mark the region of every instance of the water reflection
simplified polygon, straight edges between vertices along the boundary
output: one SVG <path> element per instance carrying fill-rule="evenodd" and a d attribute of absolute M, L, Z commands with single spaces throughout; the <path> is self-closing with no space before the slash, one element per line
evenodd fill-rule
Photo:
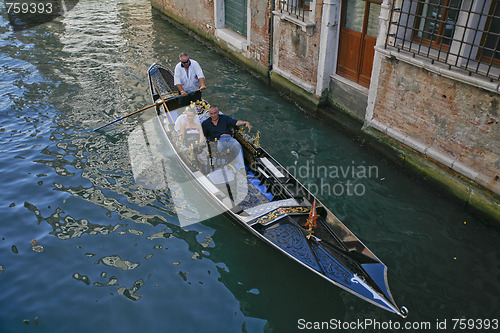
<path fill-rule="evenodd" d="M 37 219 L 39 224 L 44 221 L 48 223 L 53 229 L 53 231 L 49 233 L 63 240 L 74 238 L 79 238 L 84 234 L 95 235 L 99 234 L 106 235 L 117 230 L 122 225 L 118 224 L 113 226 L 110 225 L 106 226 L 89 223 L 89 221 L 85 219 L 76 219 L 70 216 L 60 216 L 65 213 L 61 208 L 57 208 L 53 214 L 46 218 L 42 217 L 40 210 L 36 208 L 32 203 L 25 202 L 25 208 L 34 213 Z"/>
<path fill-rule="evenodd" d="M 131 270 L 136 268 L 141 264 L 138 262 L 133 262 L 126 260 L 121 259 L 119 255 L 115 255 L 113 256 L 107 256 L 102 258 L 96 262 L 96 264 L 101 263 L 107 266 L 115 267 L 120 269 L 124 271 L 129 270 Z"/>
<path fill-rule="evenodd" d="M 73 278 L 79 281 L 81 281 L 87 285 L 90 285 L 91 282 L 88 276 L 79 274 L 80 273 L 74 273 L 73 276 Z"/>
<path fill-rule="evenodd" d="M 145 284 L 143 280 L 141 279 L 136 281 L 135 281 L 132 287 L 133 288 L 128 289 L 125 287 L 120 287 L 117 291 L 119 295 L 123 295 L 124 296 L 128 299 L 134 301 L 136 301 L 140 299 L 143 295 L 136 294 L 137 291 Z"/>
<path fill-rule="evenodd" d="M 99 282 L 94 282 L 94 286 L 99 287 L 114 286 L 118 285 L 118 279 L 114 276 L 110 276 L 112 277 L 109 277 L 107 282 L 103 283 Z M 107 274 L 106 272 L 102 272 L 101 275 L 102 278 L 107 278 Z"/>

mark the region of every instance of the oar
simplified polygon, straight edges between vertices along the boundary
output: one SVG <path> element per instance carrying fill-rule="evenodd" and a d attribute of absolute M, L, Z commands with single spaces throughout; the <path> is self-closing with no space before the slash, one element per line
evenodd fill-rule
<path fill-rule="evenodd" d="M 139 110 L 133 112 L 127 115 L 117 119 L 104 125 L 97 128 L 91 131 L 96 131 L 124 119 L 135 114 L 143 111 L 152 107 L 157 106 L 163 104 L 161 103 L 156 103 L 151 105 L 150 105 L 143 108 Z"/>
<path fill-rule="evenodd" d="M 160 90 L 159 90 L 155 81 L 153 80 L 150 81 L 153 83 L 156 90 L 161 99 L 166 110 L 171 120 L 172 125 L 174 122 L 174 121 L 167 106 L 167 104 L 165 100 L 161 94 Z"/>
<path fill-rule="evenodd" d="M 115 120 L 97 128 L 90 131 L 96 131 L 126 118 L 135 114 L 143 111 L 152 107 L 157 106 L 164 104 L 167 110 L 168 111 L 168 109 L 166 106 L 166 102 L 160 94 L 161 99 L 162 97 L 162 102 L 156 103 L 145 107 L 139 110 L 133 112 L 129 114 Z M 179 95 L 168 99 L 169 101 L 183 97 L 182 95 Z M 188 94 L 192 94 L 201 89 L 198 89 Z M 173 123 L 172 115 L 171 117 L 170 112 L 168 112 L 169 116 L 172 120 Z M 155 88 L 156 88 L 156 84 L 153 82 L 155 84 Z"/>

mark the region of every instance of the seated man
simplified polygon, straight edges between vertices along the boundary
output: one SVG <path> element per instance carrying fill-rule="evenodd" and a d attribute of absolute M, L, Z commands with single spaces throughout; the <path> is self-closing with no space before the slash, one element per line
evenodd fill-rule
<path fill-rule="evenodd" d="M 210 141 L 217 139 L 217 147 L 219 151 L 224 151 L 228 149 L 237 153 L 235 167 L 240 170 L 244 168 L 244 160 L 241 146 L 238 141 L 231 136 L 231 128 L 236 126 L 245 125 L 251 131 L 251 126 L 249 122 L 240 120 L 236 120 L 226 115 L 220 114 L 216 105 L 212 105 L 209 110 L 210 118 L 203 121 L 202 126 L 203 132 L 206 138 Z"/>

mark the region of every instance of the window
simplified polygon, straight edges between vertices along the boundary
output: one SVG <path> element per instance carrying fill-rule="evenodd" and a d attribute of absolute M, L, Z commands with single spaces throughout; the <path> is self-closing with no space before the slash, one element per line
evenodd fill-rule
<path fill-rule="evenodd" d="M 492 6 L 486 25 L 485 33 L 481 45 L 481 49 L 479 55 L 479 59 L 480 61 L 493 64 L 495 66 L 500 67 L 500 4 L 495 0 L 495 6 Z"/>
<path fill-rule="evenodd" d="M 214 8 L 215 36 L 224 41 L 234 50 L 241 52 L 248 50 L 248 46 L 250 43 L 250 28 L 249 1 L 247 0 L 214 0 Z"/>
<path fill-rule="evenodd" d="M 311 4 L 312 0 L 277 0 L 277 9 L 282 12 L 285 12 L 303 21 L 304 21 L 308 14 L 311 10 Z"/>
<path fill-rule="evenodd" d="M 443 1 L 437 0 L 427 0 L 419 3 L 416 23 L 415 36 L 418 39 L 422 39 L 422 42 L 433 47 L 442 47 L 446 48 L 450 46 L 454 27 L 458 16 L 460 0 L 447 0 Z"/>
<path fill-rule="evenodd" d="M 432 63 L 436 62 L 444 64 L 451 70 L 462 70 L 469 75 L 476 74 L 494 81 L 500 81 L 500 49 L 499 44 L 500 36 L 500 1 L 496 0 L 394 0 L 394 5 L 391 10 L 389 28 L 385 44 L 386 48 L 393 47 L 399 52 L 409 52 L 413 57 L 417 55 L 429 59 Z"/>

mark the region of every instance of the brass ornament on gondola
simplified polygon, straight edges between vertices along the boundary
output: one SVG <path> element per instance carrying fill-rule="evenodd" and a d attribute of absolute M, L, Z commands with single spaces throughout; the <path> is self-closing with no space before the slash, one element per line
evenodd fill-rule
<path fill-rule="evenodd" d="M 255 136 L 252 137 L 252 143 L 255 145 L 253 146 L 259 147 L 260 145 L 260 132 L 257 132 Z"/>
<path fill-rule="evenodd" d="M 196 110 L 197 114 L 201 114 L 208 110 L 210 108 L 210 104 L 208 103 L 203 99 L 201 101 L 199 100 L 195 101 L 197 102 L 191 101 L 190 106 L 192 109 Z"/>

